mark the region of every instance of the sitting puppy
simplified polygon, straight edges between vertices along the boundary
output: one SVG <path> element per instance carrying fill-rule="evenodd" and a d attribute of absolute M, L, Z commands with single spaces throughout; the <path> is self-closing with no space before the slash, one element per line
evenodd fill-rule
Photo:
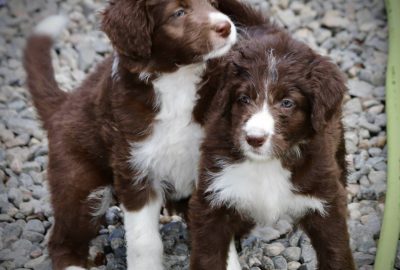
<path fill-rule="evenodd" d="M 346 87 L 341 73 L 330 60 L 317 54 L 304 44 L 295 40 L 282 30 L 272 26 L 256 26 L 248 29 L 248 36 L 222 61 L 214 66 L 212 78 L 201 90 L 205 104 L 212 104 L 208 114 L 203 119 L 206 135 L 202 145 L 198 187 L 191 199 L 189 211 L 192 240 L 191 270 L 241 270 L 233 240 L 250 231 L 256 224 L 271 225 L 283 215 L 288 215 L 298 222 L 309 236 L 316 251 L 320 270 L 355 270 L 350 248 L 346 220 L 347 211 L 345 150 L 341 120 L 341 106 Z"/>
<path fill-rule="evenodd" d="M 88 242 L 99 232 L 100 220 L 93 217 L 93 204 L 98 194 L 104 199 L 112 197 L 109 193 L 114 190 L 124 212 L 127 246 L 127 265 L 130 270 L 161 270 L 163 250 L 158 224 L 160 211 L 165 198 L 175 201 L 189 197 L 192 192 L 197 176 L 200 143 L 203 137 L 203 128 L 192 118 L 192 112 L 197 100 L 197 85 L 201 80 L 207 60 L 219 57 L 226 53 L 236 41 L 236 28 L 228 17 L 216 9 L 218 0 L 113 0 L 104 12 L 102 28 L 110 39 L 115 49 L 115 54 L 104 61 L 84 82 L 79 88 L 70 93 L 62 92 L 55 81 L 50 54 L 53 38 L 64 28 L 64 19 L 57 17 L 49 18 L 38 25 L 34 34 L 28 40 L 25 55 L 25 66 L 28 77 L 27 81 L 34 103 L 49 137 L 49 157 L 48 176 L 55 222 L 49 244 L 49 249 L 54 269 L 84 269 L 88 253 Z M 96 215 L 100 215 L 107 205 L 105 200 Z M 225 7 L 232 0 L 224 0 Z"/>

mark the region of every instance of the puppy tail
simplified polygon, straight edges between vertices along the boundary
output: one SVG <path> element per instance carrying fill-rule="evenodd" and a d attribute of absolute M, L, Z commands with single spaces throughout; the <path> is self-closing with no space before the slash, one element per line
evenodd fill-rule
<path fill-rule="evenodd" d="M 44 128 L 48 129 L 49 125 L 49 120 L 51 117 L 67 98 L 68 94 L 60 89 L 55 79 L 51 56 L 51 49 L 54 41 L 67 25 L 68 21 L 66 17 L 60 15 L 56 15 L 47 18 L 38 24 L 35 29 L 33 34 L 28 38 L 26 47 L 24 53 L 24 65 L 27 75 L 27 86 L 32 96 L 33 102 L 43 123 Z"/>

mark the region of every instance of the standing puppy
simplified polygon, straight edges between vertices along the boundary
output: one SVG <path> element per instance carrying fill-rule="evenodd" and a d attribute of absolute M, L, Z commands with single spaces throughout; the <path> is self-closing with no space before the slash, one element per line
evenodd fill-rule
<path fill-rule="evenodd" d="M 158 229 L 160 210 L 165 199 L 176 201 L 189 197 L 192 192 L 197 174 L 199 146 L 204 134 L 201 126 L 192 119 L 192 111 L 197 99 L 197 85 L 201 80 L 206 61 L 224 55 L 236 41 L 236 28 L 228 17 L 217 10 L 218 0 L 112 0 L 104 13 L 102 28 L 109 37 L 115 49 L 115 56 L 107 58 L 74 92 L 68 93 L 61 91 L 55 80 L 51 63 L 50 50 L 55 36 L 64 28 L 65 20 L 59 17 L 52 17 L 42 22 L 28 41 L 25 56 L 25 66 L 27 73 L 29 90 L 49 138 L 49 158 L 48 175 L 55 220 L 49 245 L 49 249 L 54 269 L 84 269 L 88 253 L 88 243 L 97 234 L 100 224 L 97 218 L 107 207 L 107 201 L 103 201 L 100 208 L 92 210 L 100 194 L 103 200 L 111 197 L 110 192 L 114 189 L 124 212 L 127 246 L 127 262 L 129 270 L 162 270 L 163 248 Z"/>
<path fill-rule="evenodd" d="M 213 99 L 211 108 L 205 120 L 205 138 L 201 148 L 200 174 L 198 187 L 190 202 L 190 215 L 192 240 L 191 270 L 241 270 L 233 239 L 248 232 L 255 224 L 270 225 L 284 215 L 289 215 L 299 222 L 311 239 L 316 250 L 320 270 L 355 270 L 350 248 L 346 220 L 347 211 L 345 150 L 341 120 L 341 106 L 346 87 L 341 73 L 330 60 L 317 54 L 305 45 L 293 39 L 285 32 L 277 28 L 260 26 L 248 29 L 249 38 L 241 42 L 219 65 L 214 72 L 219 72 L 219 82 L 213 82 L 203 87 L 203 96 L 219 87 Z"/>

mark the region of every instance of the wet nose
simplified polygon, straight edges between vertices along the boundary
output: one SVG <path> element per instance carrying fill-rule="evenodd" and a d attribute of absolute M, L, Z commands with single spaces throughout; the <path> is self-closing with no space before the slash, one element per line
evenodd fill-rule
<path fill-rule="evenodd" d="M 226 38 L 230 35 L 231 31 L 231 24 L 227 21 L 223 21 L 225 22 L 220 22 L 216 24 L 215 29 L 216 33 L 221 36 L 221 37 Z"/>
<path fill-rule="evenodd" d="M 267 136 L 247 136 L 246 139 L 247 143 L 252 146 L 256 148 L 261 147 L 265 142 L 267 138 Z"/>

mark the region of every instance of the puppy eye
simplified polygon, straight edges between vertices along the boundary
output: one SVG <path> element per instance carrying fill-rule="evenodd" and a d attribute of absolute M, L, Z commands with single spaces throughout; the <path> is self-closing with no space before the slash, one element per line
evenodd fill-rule
<path fill-rule="evenodd" d="M 186 13 L 184 9 L 180 9 L 176 11 L 173 15 L 173 17 L 178 18 L 183 16 L 187 14 Z"/>
<path fill-rule="evenodd" d="M 239 95 L 238 102 L 245 104 L 250 104 L 251 100 L 249 96 L 245 95 L 241 95 L 240 97 Z"/>
<path fill-rule="evenodd" d="M 295 105 L 294 101 L 293 101 L 289 99 L 283 99 L 281 102 L 281 107 L 287 109 L 291 108 Z"/>

